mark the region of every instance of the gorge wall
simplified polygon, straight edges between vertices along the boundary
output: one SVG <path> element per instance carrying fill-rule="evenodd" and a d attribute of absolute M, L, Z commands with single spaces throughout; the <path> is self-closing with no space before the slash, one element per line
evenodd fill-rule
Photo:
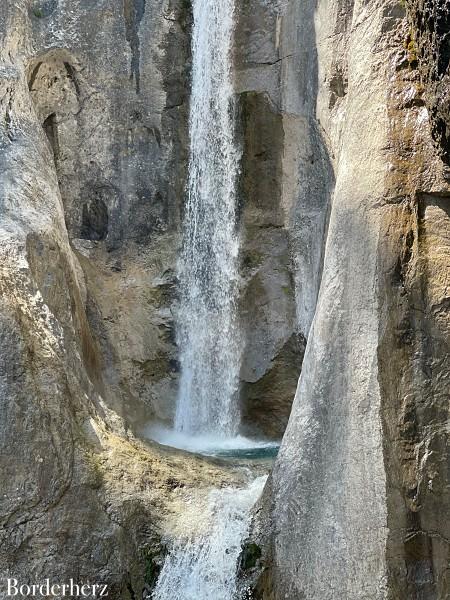
<path fill-rule="evenodd" d="M 256 597 L 300 599 L 449 598 L 449 534 L 447 522 L 437 515 L 447 514 L 449 477 L 448 410 L 449 309 L 448 305 L 449 249 L 449 191 L 447 170 L 448 74 L 448 6 L 437 2 L 323 2 L 291 3 L 280 29 L 296 48 L 289 70 L 295 70 L 304 105 L 310 98 L 309 112 L 323 141 L 332 166 L 334 182 L 325 168 L 318 180 L 328 181 L 332 191 L 320 289 L 293 409 L 254 533 L 267 547 L 266 566 L 255 592 Z M 316 175 L 306 170 L 300 180 L 303 186 L 312 186 Z M 315 73 L 304 68 L 305 56 L 318 67 Z"/>
<path fill-rule="evenodd" d="M 300 380 L 281 450 L 261 504 L 254 530 L 264 553 L 252 575 L 256 597 L 279 600 L 449 599 L 449 519 L 449 501 L 448 394 L 450 194 L 448 163 L 448 3 L 410 0 L 248 0 L 237 5 L 234 62 L 243 160 L 240 187 L 242 232 L 240 312 L 245 344 L 241 374 L 241 400 L 246 431 L 279 439 L 285 430 L 300 371 Z M 97 579 L 109 583 L 112 598 L 131 600 L 148 594 L 158 566 L 164 518 L 175 512 L 182 494 L 239 479 L 239 474 L 205 460 L 167 451 L 137 438 L 141 426 L 151 420 L 172 421 L 179 371 L 173 320 L 178 298 L 175 266 L 179 248 L 187 163 L 192 7 L 184 0 L 5 0 L 0 7 L 0 381 L 1 575 L 33 580 L 49 577 Z"/>

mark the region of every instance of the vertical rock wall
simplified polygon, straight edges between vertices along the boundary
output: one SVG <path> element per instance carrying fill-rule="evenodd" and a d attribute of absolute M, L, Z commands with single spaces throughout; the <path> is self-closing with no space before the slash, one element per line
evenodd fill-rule
<path fill-rule="evenodd" d="M 293 409 L 263 506 L 265 517 L 255 530 L 262 534 L 271 520 L 270 534 L 266 531 L 266 570 L 255 593 L 264 598 L 315 599 L 447 598 L 449 561 L 447 521 L 438 517 L 448 513 L 448 249 L 448 201 L 450 193 L 445 176 L 445 139 L 435 135 L 448 117 L 445 107 L 446 76 L 434 77 L 439 62 L 441 73 L 448 73 L 443 32 L 439 33 L 446 13 L 442 6 L 410 2 L 407 16 L 403 3 L 384 1 L 369 3 L 324 1 L 289 5 L 281 19 L 280 33 L 298 49 L 296 78 L 291 80 L 292 70 L 286 70 L 283 80 L 293 96 L 310 102 L 307 109 L 324 143 L 334 176 L 320 290 Z M 307 170 L 299 180 L 303 188 L 331 179 L 329 168 L 320 167 L 319 174 Z M 307 52 L 312 59 L 306 69 L 301 62 Z M 305 146 L 312 135 L 300 137 Z"/>
<path fill-rule="evenodd" d="M 283 3 L 253 0 L 238 6 L 235 50 L 236 88 L 241 99 L 243 158 L 242 196 L 244 232 L 243 255 L 243 276 L 248 283 L 243 298 L 243 315 L 247 341 L 242 369 L 244 414 L 248 421 L 257 420 L 266 432 L 280 435 L 285 429 L 302 361 L 304 348 L 316 301 L 327 210 L 329 177 L 322 177 L 327 161 L 315 123 L 306 107 L 312 102 L 312 96 L 301 97 L 296 93 L 299 80 L 293 85 L 288 83 L 298 67 L 294 57 L 300 55 L 308 72 L 316 68 L 315 58 L 292 49 L 298 42 L 308 48 L 308 41 L 302 42 L 300 36 L 294 40 L 281 31 Z M 311 168 L 320 170 L 320 177 L 304 185 L 303 173 Z M 297 22 L 297 16 L 291 14 L 284 23 Z"/>
<path fill-rule="evenodd" d="M 176 391 L 176 351 L 173 340 L 173 320 L 170 309 L 173 300 L 174 264 L 177 250 L 186 165 L 190 32 L 190 9 L 185 3 L 169 2 L 147 3 L 127 0 L 111 6 L 107 3 L 67 5 L 63 2 L 23 2 L 12 9 L 9 2 L 2 28 L 7 44 L 14 46 L 4 58 L 15 66 L 22 89 L 10 93 L 29 103 L 27 117 L 32 122 L 46 169 L 56 183 L 66 228 L 82 282 L 87 317 L 101 355 L 98 369 L 108 389 L 108 404 L 132 423 L 159 412 L 163 417 L 170 415 Z"/>
<path fill-rule="evenodd" d="M 153 516 L 152 494 L 166 493 L 165 478 L 170 472 L 169 464 L 155 480 L 152 474 L 159 459 L 126 438 L 125 415 L 132 410 L 114 384 L 118 377 L 110 348 L 120 300 L 131 295 L 126 316 L 133 322 L 142 305 L 138 280 L 148 276 L 143 269 L 124 274 L 118 257 L 127 240 L 149 243 L 151 228 L 139 212 L 148 210 L 151 223 L 164 207 L 153 201 L 163 188 L 167 204 L 176 207 L 176 184 L 166 175 L 176 154 L 175 145 L 163 138 L 161 121 L 177 118 L 168 96 L 174 88 L 163 83 L 158 64 L 170 55 L 170 49 L 140 50 L 141 90 L 148 86 L 145 101 L 137 93 L 122 3 L 47 2 L 2 2 L 0 9 L 0 306 L 0 475 L 2 480 L 0 565 L 2 589 L 7 576 L 35 584 L 48 578 L 59 581 L 100 579 L 109 584 L 111 598 L 132 598 L 144 588 L 146 557 L 159 542 L 158 517 Z M 151 34 L 161 33 L 160 44 L 170 39 L 170 32 L 181 31 L 182 17 L 167 21 L 159 12 L 160 18 L 142 16 L 141 25 Z M 143 355 L 123 337 L 114 347 L 127 347 L 130 362 Z M 168 236 L 177 220 L 175 207 L 161 227 Z M 95 314 L 102 300 L 108 307 L 96 323 Z M 151 188 L 142 189 L 146 172 L 153 174 Z M 95 258 L 83 273 L 81 264 L 91 252 Z M 111 286 L 117 295 L 105 291 L 114 278 L 123 285 Z M 151 261 L 143 251 L 142 262 Z M 148 334 L 139 332 L 139 342 Z"/>

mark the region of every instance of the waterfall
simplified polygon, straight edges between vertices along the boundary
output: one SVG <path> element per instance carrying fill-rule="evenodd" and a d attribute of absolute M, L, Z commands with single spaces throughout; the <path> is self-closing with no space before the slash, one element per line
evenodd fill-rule
<path fill-rule="evenodd" d="M 237 227 L 236 187 L 240 157 L 235 140 L 235 123 L 231 63 L 234 11 L 234 0 L 194 0 L 192 87 L 190 113 L 190 146 L 189 177 L 184 219 L 184 240 L 178 267 L 180 284 L 180 306 L 177 325 L 177 339 L 180 350 L 181 374 L 175 421 L 175 430 L 190 435 L 213 434 L 220 438 L 232 437 L 237 434 L 240 419 L 237 400 L 240 348 L 235 306 L 238 283 L 238 267 L 239 235 Z"/>
<path fill-rule="evenodd" d="M 246 488 L 240 489 L 228 488 L 214 490 L 210 493 L 206 510 L 202 508 L 197 511 L 200 532 L 194 532 L 173 542 L 152 595 L 153 600 L 235 600 L 237 591 L 237 563 L 242 543 L 247 536 L 251 517 L 251 510 L 261 493 L 267 477 L 263 476 L 253 480 Z M 189 520 L 192 529 L 192 514 L 183 517 Z"/>

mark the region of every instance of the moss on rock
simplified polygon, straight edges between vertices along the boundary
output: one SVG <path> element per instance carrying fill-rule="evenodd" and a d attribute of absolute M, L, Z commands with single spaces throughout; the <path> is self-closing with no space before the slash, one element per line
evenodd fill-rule
<path fill-rule="evenodd" d="M 255 567 L 258 561 L 262 555 L 262 551 L 259 545 L 253 542 L 249 542 L 243 545 L 241 554 L 240 559 L 240 568 L 242 571 L 246 571 Z"/>

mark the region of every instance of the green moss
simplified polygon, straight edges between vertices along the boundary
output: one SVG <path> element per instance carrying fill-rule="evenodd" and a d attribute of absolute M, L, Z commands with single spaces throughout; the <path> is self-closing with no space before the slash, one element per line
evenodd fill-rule
<path fill-rule="evenodd" d="M 260 559 L 262 555 L 261 549 L 256 543 L 250 542 L 243 546 L 240 558 L 240 566 L 241 570 L 245 571 L 255 567 L 257 563 L 258 559 Z"/>
<path fill-rule="evenodd" d="M 35 0 L 31 9 L 31 13 L 35 18 L 41 19 L 49 17 L 56 9 L 58 5 L 58 0 Z"/>
<path fill-rule="evenodd" d="M 87 462 L 90 468 L 91 473 L 93 477 L 91 484 L 94 489 L 98 489 L 102 486 L 104 479 L 104 467 L 99 454 L 95 452 L 88 451 L 86 454 Z"/>
<path fill-rule="evenodd" d="M 418 64 L 418 53 L 416 44 L 414 38 L 413 32 L 411 29 L 404 42 L 404 46 L 407 52 L 407 56 L 410 67 L 413 69 L 417 68 Z"/>
<path fill-rule="evenodd" d="M 416 84 L 415 84 L 418 95 L 423 96 L 423 95 L 425 92 L 426 91 L 424 85 L 420 82 L 416 82 Z"/>
<path fill-rule="evenodd" d="M 158 579 L 159 575 L 161 571 L 161 566 L 158 561 L 158 559 L 160 556 L 160 551 L 156 551 L 151 548 L 147 548 L 142 551 L 145 568 L 144 576 L 144 580 L 147 586 L 151 589 L 153 589 Z"/>
<path fill-rule="evenodd" d="M 407 48 L 408 52 L 408 58 L 410 63 L 415 62 L 417 62 L 418 59 L 417 52 L 414 40 L 411 40 L 409 43 Z"/>
<path fill-rule="evenodd" d="M 245 253 L 243 260 L 243 266 L 246 268 L 252 269 L 260 266 L 263 261 L 263 255 L 259 252 L 255 250 L 250 250 Z"/>

